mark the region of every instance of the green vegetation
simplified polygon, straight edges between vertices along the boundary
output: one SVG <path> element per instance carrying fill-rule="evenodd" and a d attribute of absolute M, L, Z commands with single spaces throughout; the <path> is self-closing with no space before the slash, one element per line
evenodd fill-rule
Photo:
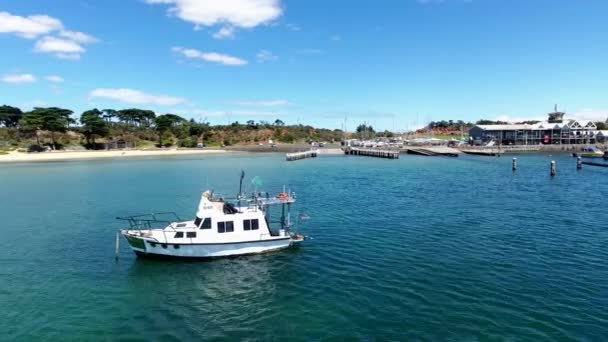
<path fill-rule="evenodd" d="M 505 125 L 509 123 L 507 122 L 498 120 L 496 121 L 489 120 L 483 119 L 482 120 L 478 120 L 476 123 L 476 125 Z"/>
<path fill-rule="evenodd" d="M 440 121 L 431 121 L 428 126 L 429 129 L 439 130 L 452 131 L 458 131 L 462 128 L 466 129 L 475 126 L 470 122 L 466 122 L 466 123 L 462 120 L 456 120 L 458 121 L 450 120 L 442 120 Z M 490 121 L 488 120 L 482 120 L 477 122 L 477 124 L 482 124 L 481 121 Z"/>
<path fill-rule="evenodd" d="M 533 125 L 538 123 L 542 121 L 536 120 L 528 120 L 526 121 L 518 122 L 515 124 L 524 124 Z"/>
<path fill-rule="evenodd" d="M 119 110 L 93 108 L 80 114 L 78 121 L 71 116 L 75 113 L 68 109 L 53 107 L 43 108 L 39 107 L 27 112 L 15 107 L 5 105 L 0 107 L 0 145 L 19 147 L 29 147 L 33 150 L 41 150 L 41 146 L 48 146 L 53 149 L 60 149 L 65 146 L 92 149 L 103 149 L 109 144 L 119 143 L 132 147 L 144 148 L 156 146 L 161 147 L 175 146 L 183 147 L 212 146 L 266 143 L 271 140 L 276 143 L 300 143 L 314 141 L 337 141 L 343 138 L 343 132 L 339 130 L 320 129 L 302 125 L 286 125 L 280 118 L 272 122 L 250 120 L 243 124 L 237 122 L 227 125 L 211 125 L 207 122 L 198 122 L 168 113 L 157 116 L 153 111 L 135 108 Z"/>
<path fill-rule="evenodd" d="M 19 108 L 4 105 L 0 107 L 0 125 L 4 125 L 6 127 L 16 127 L 22 117 L 23 113 Z"/>

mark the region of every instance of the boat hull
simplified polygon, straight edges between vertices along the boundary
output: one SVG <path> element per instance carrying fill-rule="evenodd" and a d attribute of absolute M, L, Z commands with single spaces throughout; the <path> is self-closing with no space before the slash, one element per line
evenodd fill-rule
<path fill-rule="evenodd" d="M 198 258 L 202 259 L 209 258 L 216 258 L 264 253 L 284 249 L 296 243 L 290 237 L 286 237 L 254 241 L 227 243 L 186 244 L 162 243 L 155 242 L 131 236 L 126 236 L 129 243 L 132 249 L 138 257 L 171 258 Z"/>

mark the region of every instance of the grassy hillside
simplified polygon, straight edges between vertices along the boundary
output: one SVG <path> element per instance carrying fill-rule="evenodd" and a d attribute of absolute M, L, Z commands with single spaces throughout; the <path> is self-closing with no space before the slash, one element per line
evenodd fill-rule
<path fill-rule="evenodd" d="M 243 125 L 239 124 L 212 126 L 205 124 L 186 122 L 175 126 L 161 133 L 153 127 L 139 127 L 121 123 L 114 123 L 110 125 L 106 136 L 100 136 L 95 139 L 95 145 L 88 143 L 82 127 L 72 127 L 62 132 L 53 133 L 58 148 L 102 148 L 104 143 L 121 140 L 136 148 L 147 148 L 157 146 L 159 142 L 159 133 L 162 134 L 163 146 L 196 147 L 200 142 L 207 146 L 222 146 L 256 144 L 262 143 L 266 144 L 270 141 L 277 143 L 301 143 L 313 141 L 339 141 L 344 134 L 339 130 L 320 129 L 302 125 L 290 126 L 258 125 Z M 12 147 L 24 148 L 37 144 L 34 132 L 13 127 L 0 127 L 0 148 L 6 149 Z M 38 135 L 41 145 L 50 145 L 52 140 L 51 132 L 46 130 L 37 130 Z"/>

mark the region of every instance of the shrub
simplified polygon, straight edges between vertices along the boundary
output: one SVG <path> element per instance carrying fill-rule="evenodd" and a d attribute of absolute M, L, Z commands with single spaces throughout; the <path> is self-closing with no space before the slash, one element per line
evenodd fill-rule
<path fill-rule="evenodd" d="M 43 147 L 39 145 L 30 145 L 27 150 L 27 152 L 44 152 L 46 149 Z"/>
<path fill-rule="evenodd" d="M 184 139 L 182 139 L 179 141 L 179 145 L 180 147 L 191 148 L 197 147 L 197 141 L 191 138 L 192 137 L 188 137 Z"/>

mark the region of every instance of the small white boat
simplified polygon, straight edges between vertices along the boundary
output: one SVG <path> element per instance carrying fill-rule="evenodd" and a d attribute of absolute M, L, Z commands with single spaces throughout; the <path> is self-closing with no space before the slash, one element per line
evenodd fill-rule
<path fill-rule="evenodd" d="M 594 146 L 587 146 L 582 148 L 581 152 L 576 153 L 573 155 L 587 158 L 603 158 L 604 156 L 604 151 L 601 150 Z"/>
<path fill-rule="evenodd" d="M 133 216 L 118 218 L 129 222 L 131 227 L 120 231 L 136 255 L 142 257 L 163 257 L 208 258 L 255 254 L 284 249 L 302 242 L 305 237 L 291 231 L 290 209 L 295 200 L 294 193 L 284 191 L 275 196 L 257 193 L 248 198 L 239 195 L 235 201 L 235 205 L 221 198 L 214 197 L 212 192 L 206 191 L 202 194 L 195 220 L 182 221 L 175 213 L 165 213 Z M 270 206 L 281 206 L 280 216 L 277 229 L 270 227 Z M 165 221 L 167 225 L 162 228 L 151 228 L 162 221 L 169 214 L 174 219 Z"/>

